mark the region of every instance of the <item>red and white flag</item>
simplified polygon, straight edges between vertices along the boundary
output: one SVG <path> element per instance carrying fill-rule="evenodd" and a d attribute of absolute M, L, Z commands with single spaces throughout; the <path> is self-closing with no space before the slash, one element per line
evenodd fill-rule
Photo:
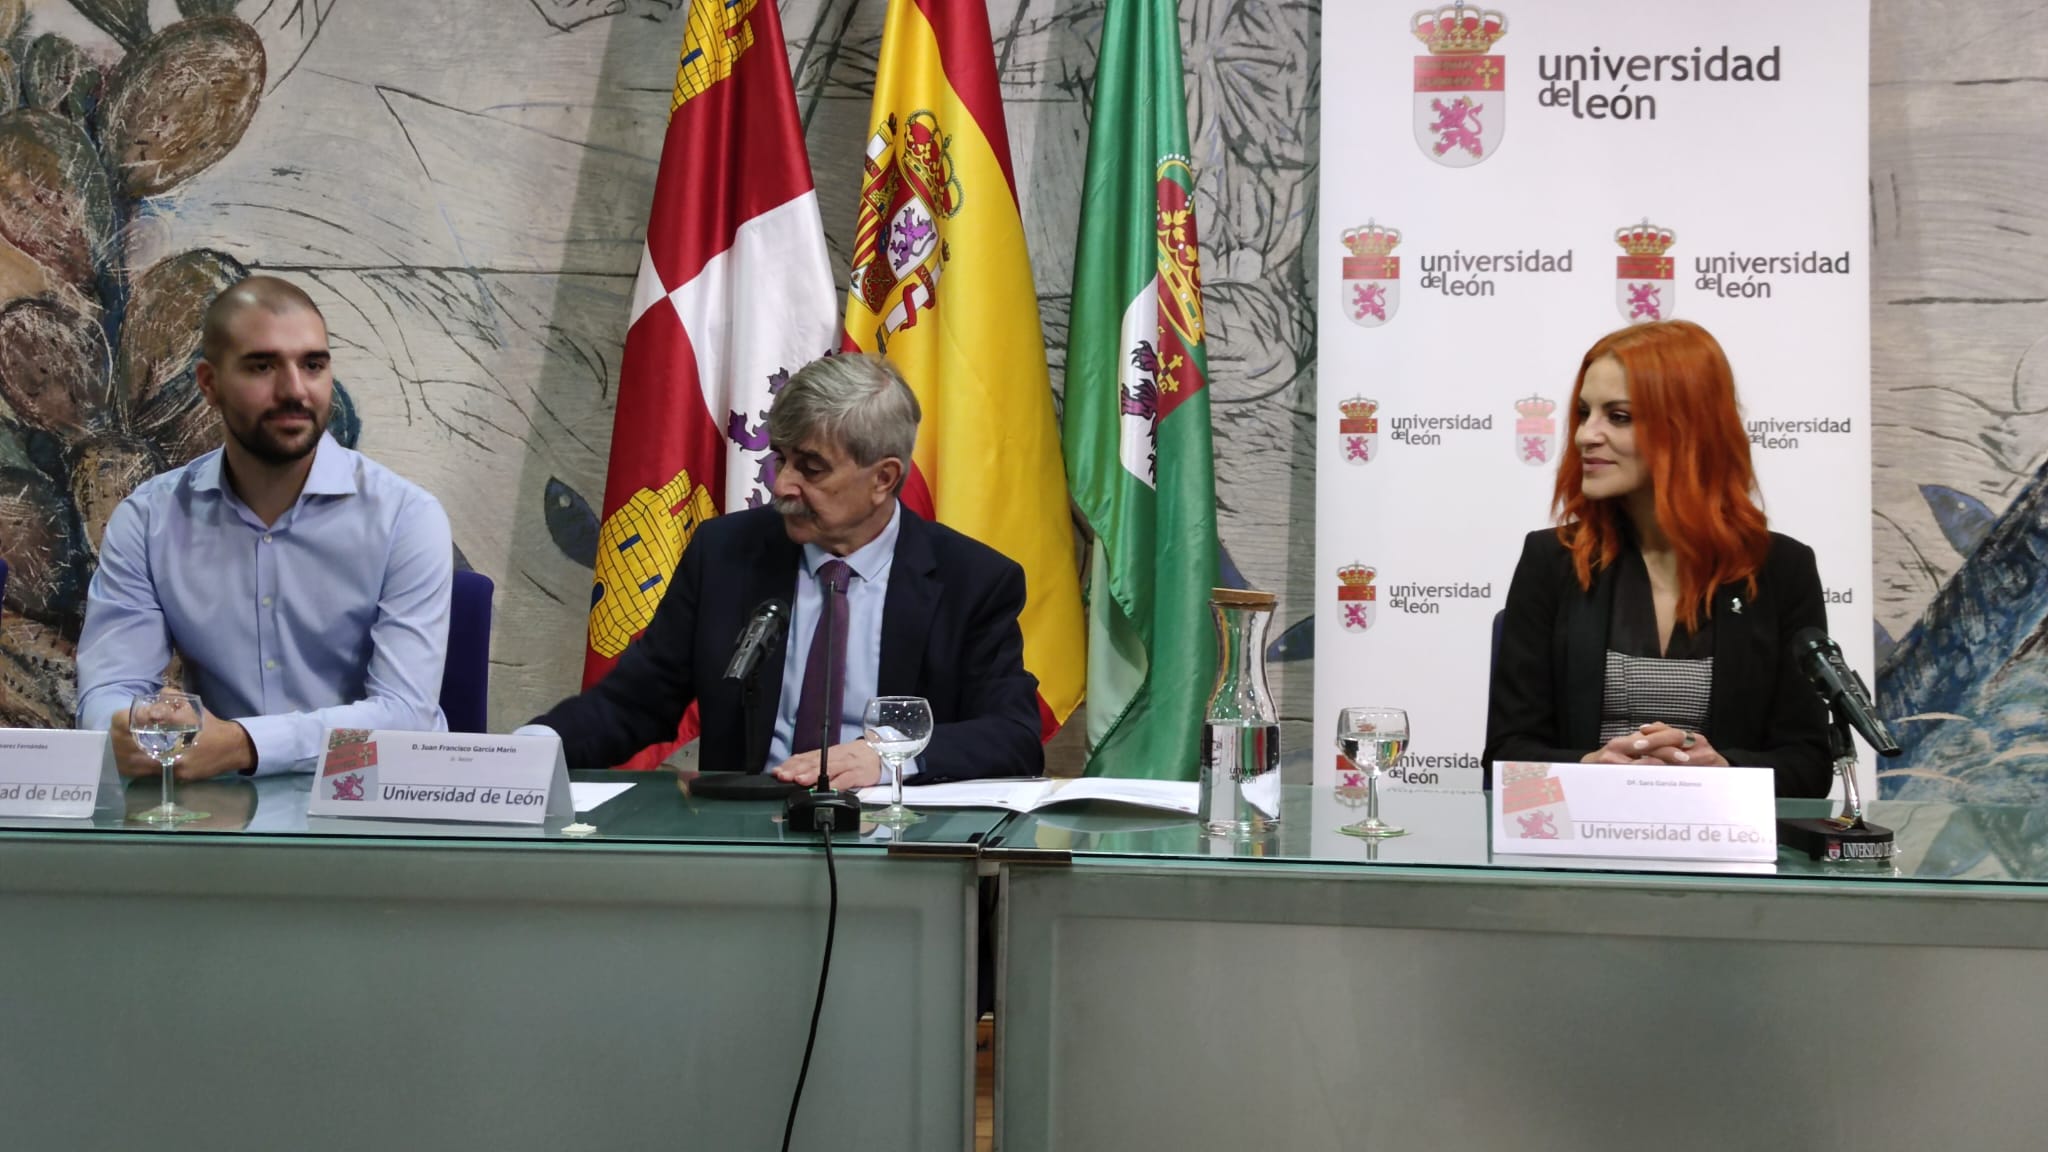
<path fill-rule="evenodd" d="M 766 414 L 773 395 L 790 372 L 838 345 L 836 294 L 776 6 L 771 0 L 692 0 L 622 363 L 588 631 L 585 685 L 596 683 L 651 620 L 694 529 L 711 516 L 768 500 Z M 670 748 L 648 749 L 623 767 L 653 768 Z M 694 707 L 677 739 L 695 735 Z"/>

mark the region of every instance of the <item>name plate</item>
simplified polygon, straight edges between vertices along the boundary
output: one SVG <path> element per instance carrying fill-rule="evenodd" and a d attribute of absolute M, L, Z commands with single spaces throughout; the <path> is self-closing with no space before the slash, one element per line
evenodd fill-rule
<path fill-rule="evenodd" d="M 118 811 L 123 805 L 123 791 L 110 754 L 108 733 L 51 729 L 0 729 L 0 817 L 90 818 L 99 810 Z"/>
<path fill-rule="evenodd" d="M 1681 860 L 1767 862 L 1776 860 L 1774 776 L 1771 769 L 1501 762 L 1494 765 L 1495 785 L 1492 797 L 1492 851 L 1497 855 L 1532 855 Z"/>
<path fill-rule="evenodd" d="M 531 824 L 574 820 L 573 805 L 559 739 L 552 736 L 499 736 L 403 731 L 330 729 L 308 808 L 308 816 L 396 818 L 441 821 Z"/>

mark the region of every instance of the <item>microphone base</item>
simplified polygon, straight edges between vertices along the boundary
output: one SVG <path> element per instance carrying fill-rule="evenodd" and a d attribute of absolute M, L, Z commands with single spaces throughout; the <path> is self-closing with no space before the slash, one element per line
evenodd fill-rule
<path fill-rule="evenodd" d="M 1780 845 L 1806 854 L 1813 860 L 1860 862 L 1889 864 L 1897 853 L 1893 830 L 1865 822 L 1846 827 L 1837 820 L 1825 818 L 1781 819 L 1777 821 L 1777 838 Z"/>
<path fill-rule="evenodd" d="M 857 837 L 859 832 L 860 806 L 856 792 L 822 790 L 800 792 L 788 797 L 785 806 L 785 827 L 791 830 L 808 833 L 819 832 L 821 825 L 820 815 L 830 811 L 833 832 Z"/>

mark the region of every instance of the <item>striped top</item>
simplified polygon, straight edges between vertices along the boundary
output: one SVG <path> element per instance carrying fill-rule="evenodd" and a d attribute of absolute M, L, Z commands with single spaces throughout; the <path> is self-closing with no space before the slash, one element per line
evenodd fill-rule
<path fill-rule="evenodd" d="M 1679 659 L 1633 656 L 1610 649 L 1606 658 L 1606 672 L 1599 739 L 1604 744 L 1646 723 L 1661 722 L 1678 728 L 1699 731 L 1706 726 L 1713 674 L 1713 658 Z"/>

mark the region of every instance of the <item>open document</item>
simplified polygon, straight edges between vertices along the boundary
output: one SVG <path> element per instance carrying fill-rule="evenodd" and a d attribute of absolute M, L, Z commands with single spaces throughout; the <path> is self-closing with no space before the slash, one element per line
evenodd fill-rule
<path fill-rule="evenodd" d="M 1197 813 L 1199 798 L 1196 782 L 1098 778 L 1053 779 L 1035 778 L 1006 778 L 922 785 L 908 784 L 904 790 L 904 804 L 914 808 L 999 808 L 1024 813 L 1057 804 L 1086 801 L 1111 802 L 1192 815 Z M 893 798 L 891 786 L 879 785 L 859 791 L 862 804 L 888 804 Z"/>

